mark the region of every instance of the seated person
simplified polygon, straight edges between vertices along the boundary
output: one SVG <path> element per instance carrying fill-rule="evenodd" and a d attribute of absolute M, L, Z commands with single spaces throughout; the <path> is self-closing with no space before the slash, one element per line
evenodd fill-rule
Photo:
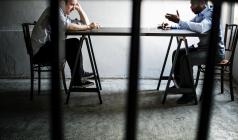
<path fill-rule="evenodd" d="M 171 21 L 175 23 L 178 23 L 173 26 L 170 27 L 180 29 L 186 29 L 200 33 L 204 33 L 208 32 L 206 36 L 199 37 L 200 42 L 196 45 L 193 45 L 189 47 L 189 57 L 191 64 L 192 65 L 188 65 L 188 63 L 186 53 L 184 48 L 180 49 L 179 52 L 175 66 L 174 73 L 174 79 L 175 87 L 179 88 L 189 88 L 193 87 L 193 81 L 191 81 L 189 74 L 189 68 L 193 74 L 193 69 L 191 68 L 195 65 L 199 65 L 206 64 L 207 54 L 208 56 L 209 38 L 209 32 L 211 28 L 212 24 L 212 14 L 213 10 L 212 7 L 207 4 L 207 0 L 192 0 L 190 1 L 191 5 L 191 11 L 197 15 L 191 20 L 189 21 L 184 21 L 180 19 L 178 11 L 177 10 L 177 14 L 166 14 L 165 17 L 170 21 Z M 216 58 L 216 62 L 221 62 L 224 58 L 225 51 L 224 49 L 223 36 L 220 28 L 219 30 L 219 40 L 217 54 Z M 183 94 L 183 95 L 177 102 L 178 104 L 182 104 L 190 102 L 194 100 L 193 94 Z M 169 29 L 169 27 L 168 23 L 164 23 L 162 27 L 164 28 L 162 29 Z M 175 53 L 177 51 L 174 51 L 172 56 L 173 58 L 171 59 L 174 59 Z"/>
<path fill-rule="evenodd" d="M 50 37 L 51 30 L 49 19 L 50 13 L 50 9 L 49 7 L 44 10 L 44 11 L 38 20 L 32 32 L 31 41 L 32 43 L 34 59 L 37 60 L 49 62 L 52 60 L 53 49 Z M 60 3 L 59 11 L 59 15 L 60 25 L 63 25 L 63 29 L 70 30 L 88 30 L 96 28 L 100 27 L 99 26 L 98 24 L 93 22 L 91 24 L 86 14 L 77 0 L 61 0 Z M 87 72 L 84 71 L 83 66 L 83 61 L 81 49 L 79 46 L 80 41 L 76 38 L 71 38 L 69 39 L 65 39 L 65 47 L 63 50 L 65 50 L 65 54 L 61 54 L 60 57 L 60 61 L 61 65 L 65 60 L 65 56 L 71 71 L 71 75 L 72 77 L 72 72 L 74 68 L 75 61 L 78 50 L 78 48 L 80 52 L 79 61 L 79 66 L 76 68 L 75 81 L 74 85 L 85 87 L 93 84 L 94 83 L 86 80 L 81 80 L 83 79 L 93 77 L 93 73 Z M 77 11 L 80 17 L 80 21 L 77 23 L 73 21 L 75 20 L 70 19 L 69 15 L 73 10 Z"/>

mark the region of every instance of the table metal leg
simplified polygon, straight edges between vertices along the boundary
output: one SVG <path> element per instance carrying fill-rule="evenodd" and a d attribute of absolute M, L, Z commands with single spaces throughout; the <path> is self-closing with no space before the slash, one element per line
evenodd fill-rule
<path fill-rule="evenodd" d="M 94 64 L 94 65 L 96 72 L 96 78 L 98 81 L 100 90 L 102 90 L 100 79 L 100 78 L 97 66 L 95 57 L 93 49 L 91 39 L 89 35 L 88 37 L 89 43 L 89 47 L 91 51 Z"/>
<path fill-rule="evenodd" d="M 90 59 L 91 66 L 94 74 L 96 87 L 97 90 L 100 103 L 101 105 L 102 103 L 102 101 L 100 91 L 99 79 L 100 78 L 96 77 L 96 71 L 95 67 L 96 69 L 96 64 L 94 60 L 93 61 L 93 56 L 92 49 L 90 49 L 90 45 L 88 40 L 89 39 L 85 38 L 87 48 L 89 57 Z"/>
<path fill-rule="evenodd" d="M 173 38 L 173 36 L 171 36 L 169 44 L 165 57 L 163 64 L 162 70 L 160 75 L 159 80 L 157 87 L 157 89 L 158 91 L 161 83 L 161 80 L 164 80 L 164 76 L 163 75 L 167 61 L 167 60 L 171 46 Z"/>
<path fill-rule="evenodd" d="M 169 78 L 167 83 L 165 92 L 162 102 L 162 104 L 164 104 L 167 96 L 170 83 L 172 79 L 172 75 L 174 71 L 176 60 L 177 62 L 177 59 L 181 45 L 181 44 L 183 40 L 181 39 L 179 42 L 175 55 L 172 65 L 172 67 L 170 71 Z"/>
<path fill-rule="evenodd" d="M 170 73 L 167 85 L 166 84 L 166 88 L 164 96 L 162 103 L 163 105 L 165 102 L 166 98 L 169 91 L 181 94 L 181 93 L 184 94 L 190 94 L 192 91 L 194 98 L 195 104 L 197 104 L 197 99 L 195 87 L 194 85 L 193 74 L 190 68 L 191 67 L 188 67 L 189 76 L 193 86 L 190 88 L 185 88 L 171 89 L 169 90 L 170 83 L 172 79 L 172 75 L 174 71 L 175 66 L 175 62 L 176 63 L 180 48 L 181 48 L 182 41 L 184 41 L 185 45 L 186 57 L 188 62 L 188 66 L 192 66 L 191 65 L 191 62 L 189 58 L 189 51 L 188 46 L 187 39 L 183 39 L 185 38 L 181 39 L 180 38 L 179 42 L 175 55 L 174 59 Z"/>
<path fill-rule="evenodd" d="M 83 42 L 85 38 L 85 36 L 82 36 L 80 39 L 80 41 L 79 48 L 77 53 L 75 62 L 74 67 L 72 73 L 71 79 L 69 87 L 67 94 L 66 103 L 67 105 L 69 103 L 70 93 L 74 82 L 76 71 L 77 66 L 79 65 L 79 60 L 78 62 L 80 53 L 83 43 Z"/>
<path fill-rule="evenodd" d="M 100 91 L 99 76 L 96 76 L 97 71 L 96 70 L 96 65 L 94 56 L 92 51 L 93 51 L 88 40 L 85 36 L 83 36 L 80 38 L 80 42 L 79 47 L 80 47 L 77 53 L 75 62 L 73 71 L 72 74 L 73 72 L 71 79 L 70 86 L 69 84 L 69 89 L 67 95 L 66 104 L 70 103 L 69 102 L 70 94 L 72 92 L 96 92 L 98 93 L 98 97 L 100 102 L 100 104 L 102 104 L 102 100 L 101 96 Z M 75 79 L 76 69 L 79 64 L 79 57 L 81 49 L 83 45 L 83 41 L 85 40 L 88 52 L 88 53 L 90 60 L 91 66 L 94 74 L 95 80 L 96 88 L 85 88 L 77 87 L 73 87 L 73 84 Z"/>

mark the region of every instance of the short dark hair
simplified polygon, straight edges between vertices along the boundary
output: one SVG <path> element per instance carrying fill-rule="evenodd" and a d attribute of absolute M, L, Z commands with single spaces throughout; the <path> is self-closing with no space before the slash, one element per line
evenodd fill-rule
<path fill-rule="evenodd" d="M 191 2 L 203 2 L 207 3 L 209 1 L 207 0 L 191 0 Z"/>

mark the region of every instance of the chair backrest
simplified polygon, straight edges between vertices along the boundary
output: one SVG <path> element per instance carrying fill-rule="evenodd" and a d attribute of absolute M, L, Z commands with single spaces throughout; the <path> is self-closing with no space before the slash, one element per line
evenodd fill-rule
<path fill-rule="evenodd" d="M 236 24 L 226 24 L 225 29 L 224 39 L 225 49 L 225 56 L 228 61 L 232 64 L 233 62 L 234 55 L 237 43 L 238 31 L 238 25 Z"/>
<path fill-rule="evenodd" d="M 24 38 L 27 51 L 27 52 L 30 56 L 31 58 L 33 55 L 33 51 L 31 41 L 31 34 L 30 29 L 37 23 L 35 22 L 31 23 L 23 23 L 22 25 Z"/>

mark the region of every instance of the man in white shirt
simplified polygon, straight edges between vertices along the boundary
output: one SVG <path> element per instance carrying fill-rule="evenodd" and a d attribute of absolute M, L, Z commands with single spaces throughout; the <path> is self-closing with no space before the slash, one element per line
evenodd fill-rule
<path fill-rule="evenodd" d="M 33 50 L 34 59 L 37 61 L 37 60 L 44 61 L 48 62 L 52 60 L 53 47 L 52 46 L 50 37 L 51 29 L 49 20 L 50 14 L 50 8 L 46 8 L 38 20 L 33 30 L 32 34 L 31 39 Z M 88 18 L 85 12 L 82 8 L 80 4 L 77 0 L 61 0 L 60 3 L 59 11 L 59 15 L 60 25 L 63 25 L 64 30 L 88 30 L 96 28 L 100 28 L 98 24 L 94 22 L 90 23 Z M 79 40 L 76 38 L 72 38 L 68 39 L 65 39 L 65 56 L 71 70 L 71 74 L 74 67 L 77 52 L 79 48 L 80 50 L 79 66 L 76 68 L 75 83 L 73 83 L 79 86 L 85 87 L 93 84 L 93 83 L 89 81 L 81 80 L 83 78 L 89 78 L 93 76 L 93 73 L 87 72 L 84 71 L 83 66 L 83 60 L 82 56 L 81 49 L 79 46 Z M 69 17 L 69 14 L 75 9 L 78 13 L 80 18 L 79 22 L 76 22 Z M 60 62 L 62 63 L 63 62 L 65 58 L 60 58 Z"/>
<path fill-rule="evenodd" d="M 197 47 L 193 45 L 189 47 L 189 57 L 191 64 L 190 66 L 188 63 L 186 54 L 184 48 L 180 49 L 179 52 L 175 66 L 174 75 L 175 87 L 185 88 L 189 88 L 193 86 L 193 81 L 191 81 L 188 70 L 190 69 L 192 73 L 193 71 L 192 66 L 206 64 L 207 54 L 208 56 L 209 38 L 209 34 L 212 24 L 212 15 L 213 11 L 212 6 L 207 5 L 207 0 L 190 0 L 192 12 L 197 15 L 191 20 L 189 21 L 184 21 L 180 19 L 178 11 L 177 10 L 177 14 L 166 14 L 165 17 L 170 21 L 177 23 L 175 26 L 170 26 L 173 28 L 181 29 L 185 29 L 200 33 L 207 33 L 207 35 L 205 36 L 199 37 L 200 42 L 196 45 Z M 217 54 L 216 58 L 216 62 L 221 62 L 224 58 L 225 52 L 223 40 L 223 36 L 220 28 L 219 30 L 219 40 Z M 194 100 L 193 94 L 184 94 L 177 102 L 178 104 L 182 104 L 187 103 Z M 164 24 L 163 28 L 167 28 L 165 27 L 169 25 L 168 24 Z M 173 58 L 174 58 L 176 50 L 173 53 Z"/>

